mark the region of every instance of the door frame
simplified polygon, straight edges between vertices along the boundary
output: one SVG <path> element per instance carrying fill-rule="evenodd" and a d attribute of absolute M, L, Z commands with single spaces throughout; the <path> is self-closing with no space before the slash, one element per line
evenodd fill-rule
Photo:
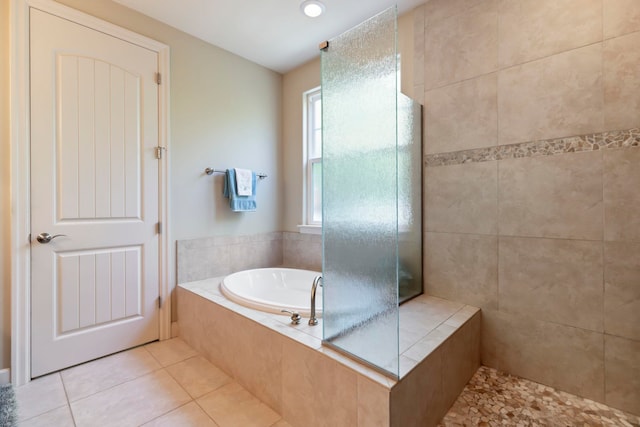
<path fill-rule="evenodd" d="M 31 381 L 31 332 L 30 209 L 30 144 L 29 9 L 35 8 L 151 50 L 158 54 L 158 69 L 162 76 L 162 82 L 159 86 L 158 100 L 159 114 L 159 146 L 166 152 L 169 148 L 169 110 L 170 80 L 169 75 L 170 53 L 169 46 L 51 0 L 10 0 L 10 180 L 11 231 L 10 235 L 11 303 L 11 380 L 14 385 L 22 385 Z M 162 155 L 159 161 L 159 220 L 162 225 L 159 246 L 159 293 L 162 302 L 159 315 L 159 336 L 161 340 L 171 338 L 171 291 L 175 286 L 172 261 L 174 255 L 170 244 L 169 213 L 169 155 Z"/>

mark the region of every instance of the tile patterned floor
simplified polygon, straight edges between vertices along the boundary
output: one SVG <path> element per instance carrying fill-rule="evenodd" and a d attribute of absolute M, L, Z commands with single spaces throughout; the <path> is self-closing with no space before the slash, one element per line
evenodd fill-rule
<path fill-rule="evenodd" d="M 115 426 L 178 427 L 182 426 L 213 427 L 292 427 L 280 416 L 219 369 L 207 361 L 181 340 L 177 339 L 153 343 L 81 365 L 37 379 L 25 386 L 16 388 L 20 427 L 45 426 L 50 427 Z M 606 426 L 640 427 L 640 417 L 629 415 L 601 404 L 481 366 L 442 421 L 440 427 L 495 426 L 587 427 Z"/>
<path fill-rule="evenodd" d="M 265 427 L 292 427 L 278 414 L 247 391 L 230 377 L 199 355 L 181 340 L 175 339 L 153 343 L 97 360 L 37 379 L 25 386 L 16 388 L 18 404 L 19 425 L 23 427 L 42 426 L 52 427 L 81 426 L 132 426 Z"/>
<path fill-rule="evenodd" d="M 514 426 L 574 427 L 618 426 L 635 427 L 640 426 L 640 417 L 631 415 L 599 403 L 557 390 L 547 386 L 499 372 L 491 368 L 481 367 L 476 373 L 440 424 L 441 427 L 493 426 Z"/>

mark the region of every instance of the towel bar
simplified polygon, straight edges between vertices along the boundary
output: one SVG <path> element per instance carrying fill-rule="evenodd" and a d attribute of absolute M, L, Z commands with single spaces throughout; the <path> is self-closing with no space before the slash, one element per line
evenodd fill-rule
<path fill-rule="evenodd" d="M 226 173 L 226 170 L 221 170 L 208 167 L 204 170 L 207 175 L 218 174 L 222 174 Z M 260 180 L 267 178 L 268 175 L 263 173 L 256 173 L 256 175 Z"/>

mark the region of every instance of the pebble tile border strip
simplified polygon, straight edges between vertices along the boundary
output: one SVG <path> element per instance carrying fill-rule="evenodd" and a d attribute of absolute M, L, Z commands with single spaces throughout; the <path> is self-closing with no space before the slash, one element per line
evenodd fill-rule
<path fill-rule="evenodd" d="M 472 378 L 438 427 L 499 426 L 527 427 L 532 426 L 616 426 L 635 427 L 640 426 L 640 417 L 632 415 L 605 405 L 564 392 L 524 379 L 500 372 L 494 369 L 482 366 Z"/>
<path fill-rule="evenodd" d="M 574 152 L 594 151 L 604 149 L 614 149 L 640 146 L 640 128 L 634 128 L 629 130 L 608 132 L 578 136 L 545 140 L 526 142 L 508 145 L 497 146 L 452 152 L 425 155 L 425 167 L 443 166 L 508 159 L 562 154 Z"/>

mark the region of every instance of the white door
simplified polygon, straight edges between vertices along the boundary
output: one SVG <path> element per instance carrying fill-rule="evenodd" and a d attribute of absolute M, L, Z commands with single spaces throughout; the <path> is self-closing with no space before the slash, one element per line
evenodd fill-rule
<path fill-rule="evenodd" d="M 31 135 L 31 296 L 32 378 L 157 339 L 159 335 L 159 237 L 157 228 L 159 207 L 158 170 L 155 148 L 158 144 L 158 89 L 155 78 L 158 67 L 157 53 L 120 39 L 32 8 L 30 19 Z M 57 236 L 50 241 L 42 233 Z"/>

